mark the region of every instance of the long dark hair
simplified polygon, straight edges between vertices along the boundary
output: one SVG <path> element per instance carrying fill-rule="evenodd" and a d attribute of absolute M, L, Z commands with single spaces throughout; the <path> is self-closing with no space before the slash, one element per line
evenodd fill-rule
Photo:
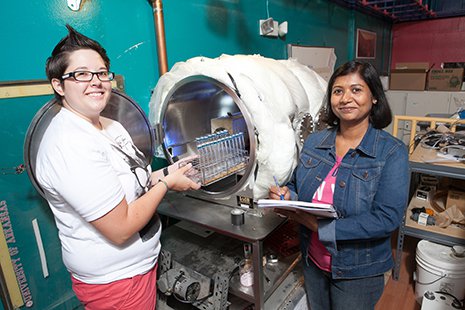
<path fill-rule="evenodd" d="M 333 112 L 331 108 L 331 99 L 332 89 L 336 79 L 341 76 L 345 76 L 350 74 L 357 73 L 364 81 L 368 86 L 373 96 L 377 103 L 372 106 L 369 119 L 373 127 L 379 129 L 387 127 L 392 122 L 392 113 L 386 97 L 378 74 L 374 66 L 369 63 L 364 63 L 356 61 L 350 61 L 337 68 L 329 80 L 325 98 L 325 112 L 323 116 L 323 122 L 327 123 L 330 126 L 336 126 L 339 124 L 339 120 Z"/>

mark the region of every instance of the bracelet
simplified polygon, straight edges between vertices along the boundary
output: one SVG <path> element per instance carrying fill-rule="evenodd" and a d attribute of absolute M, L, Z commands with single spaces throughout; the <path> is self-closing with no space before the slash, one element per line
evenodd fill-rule
<path fill-rule="evenodd" d="M 160 182 L 164 184 L 166 188 L 167 191 L 171 190 L 170 189 L 166 181 L 162 179 L 160 179 L 158 180 L 159 184 Z"/>
<path fill-rule="evenodd" d="M 164 167 L 166 168 L 163 168 L 163 172 L 164 176 L 167 176 L 169 174 L 168 167 Z"/>

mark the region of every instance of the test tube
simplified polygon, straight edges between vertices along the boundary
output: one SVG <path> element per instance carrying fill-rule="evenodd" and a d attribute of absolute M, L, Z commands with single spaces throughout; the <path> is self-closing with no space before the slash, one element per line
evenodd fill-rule
<path fill-rule="evenodd" d="M 221 172 L 222 174 L 226 174 L 228 172 L 227 169 L 226 147 L 225 143 L 226 139 L 223 137 L 221 137 L 218 142 L 219 144 L 219 154 L 220 158 L 219 158 L 221 165 Z"/>
<path fill-rule="evenodd" d="M 230 167 L 234 166 L 234 162 L 233 145 L 233 135 L 228 135 L 227 147 L 228 149 L 228 159 L 229 165 Z"/>
<path fill-rule="evenodd" d="M 218 161 L 218 144 L 216 140 L 211 142 L 211 146 L 212 152 L 211 151 L 212 158 L 211 156 L 212 170 L 212 177 L 215 178 L 216 178 L 219 172 Z"/>
<path fill-rule="evenodd" d="M 208 161 L 209 153 L 209 142 L 205 141 L 207 140 L 205 139 L 203 144 L 202 145 L 203 150 L 202 155 L 202 169 L 203 181 L 205 182 L 209 177 Z"/>
<path fill-rule="evenodd" d="M 197 168 L 199 172 L 202 184 L 209 184 L 241 169 L 245 165 L 246 158 L 244 133 L 241 132 L 229 134 L 228 130 L 224 130 L 209 134 L 196 138 L 195 140 L 199 156 Z"/>
<path fill-rule="evenodd" d="M 238 159 L 239 151 L 239 134 L 237 133 L 233 135 L 233 145 L 234 161 L 234 165 L 235 167 L 238 163 L 239 157 Z"/>
<path fill-rule="evenodd" d="M 204 165 L 205 157 L 205 148 L 203 143 L 200 143 L 197 148 L 199 156 L 199 166 L 198 168 L 202 184 L 203 183 L 204 183 L 206 177 L 205 176 L 205 170 L 203 169 Z"/>

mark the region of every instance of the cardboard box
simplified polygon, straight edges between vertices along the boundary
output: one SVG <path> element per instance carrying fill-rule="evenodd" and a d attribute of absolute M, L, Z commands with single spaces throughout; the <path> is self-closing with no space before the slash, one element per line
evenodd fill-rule
<path fill-rule="evenodd" d="M 448 192 L 447 200 L 446 204 L 446 208 L 450 208 L 452 205 L 456 205 L 462 212 L 465 212 L 465 192 L 456 190 L 449 189 Z"/>
<path fill-rule="evenodd" d="M 322 47 L 308 46 L 288 44 L 288 58 L 293 58 L 298 60 L 302 64 L 307 66 L 316 72 L 324 79 L 328 82 L 334 70 L 335 63 L 337 58 L 335 53 L 335 49 L 331 47 Z"/>
<path fill-rule="evenodd" d="M 425 90 L 426 86 L 427 74 L 429 67 L 429 63 L 396 63 L 396 69 L 391 70 L 389 81 L 389 90 L 418 90 L 420 91 Z"/>
<path fill-rule="evenodd" d="M 429 63 L 423 62 L 409 62 L 407 63 L 396 63 L 395 68 L 396 69 L 424 69 L 428 70 L 429 68 Z"/>
<path fill-rule="evenodd" d="M 445 91 L 460 91 L 461 89 L 463 79 L 464 69 L 462 68 L 453 68 L 449 69 L 434 69 L 430 70 L 428 77 L 427 88 L 428 90 Z"/>
<path fill-rule="evenodd" d="M 389 82 L 389 90 L 418 90 L 420 91 L 425 90 L 426 84 L 427 75 L 427 71 L 423 69 L 395 69 L 391 71 Z"/>

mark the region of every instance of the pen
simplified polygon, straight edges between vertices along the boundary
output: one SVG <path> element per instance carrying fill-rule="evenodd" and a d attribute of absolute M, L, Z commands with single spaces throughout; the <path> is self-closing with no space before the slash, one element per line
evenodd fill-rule
<path fill-rule="evenodd" d="M 276 177 L 277 176 L 273 176 L 275 183 L 275 184 L 278 188 L 278 193 L 280 197 L 280 200 L 284 200 L 284 196 L 281 192 L 280 190 L 280 186 Z"/>

